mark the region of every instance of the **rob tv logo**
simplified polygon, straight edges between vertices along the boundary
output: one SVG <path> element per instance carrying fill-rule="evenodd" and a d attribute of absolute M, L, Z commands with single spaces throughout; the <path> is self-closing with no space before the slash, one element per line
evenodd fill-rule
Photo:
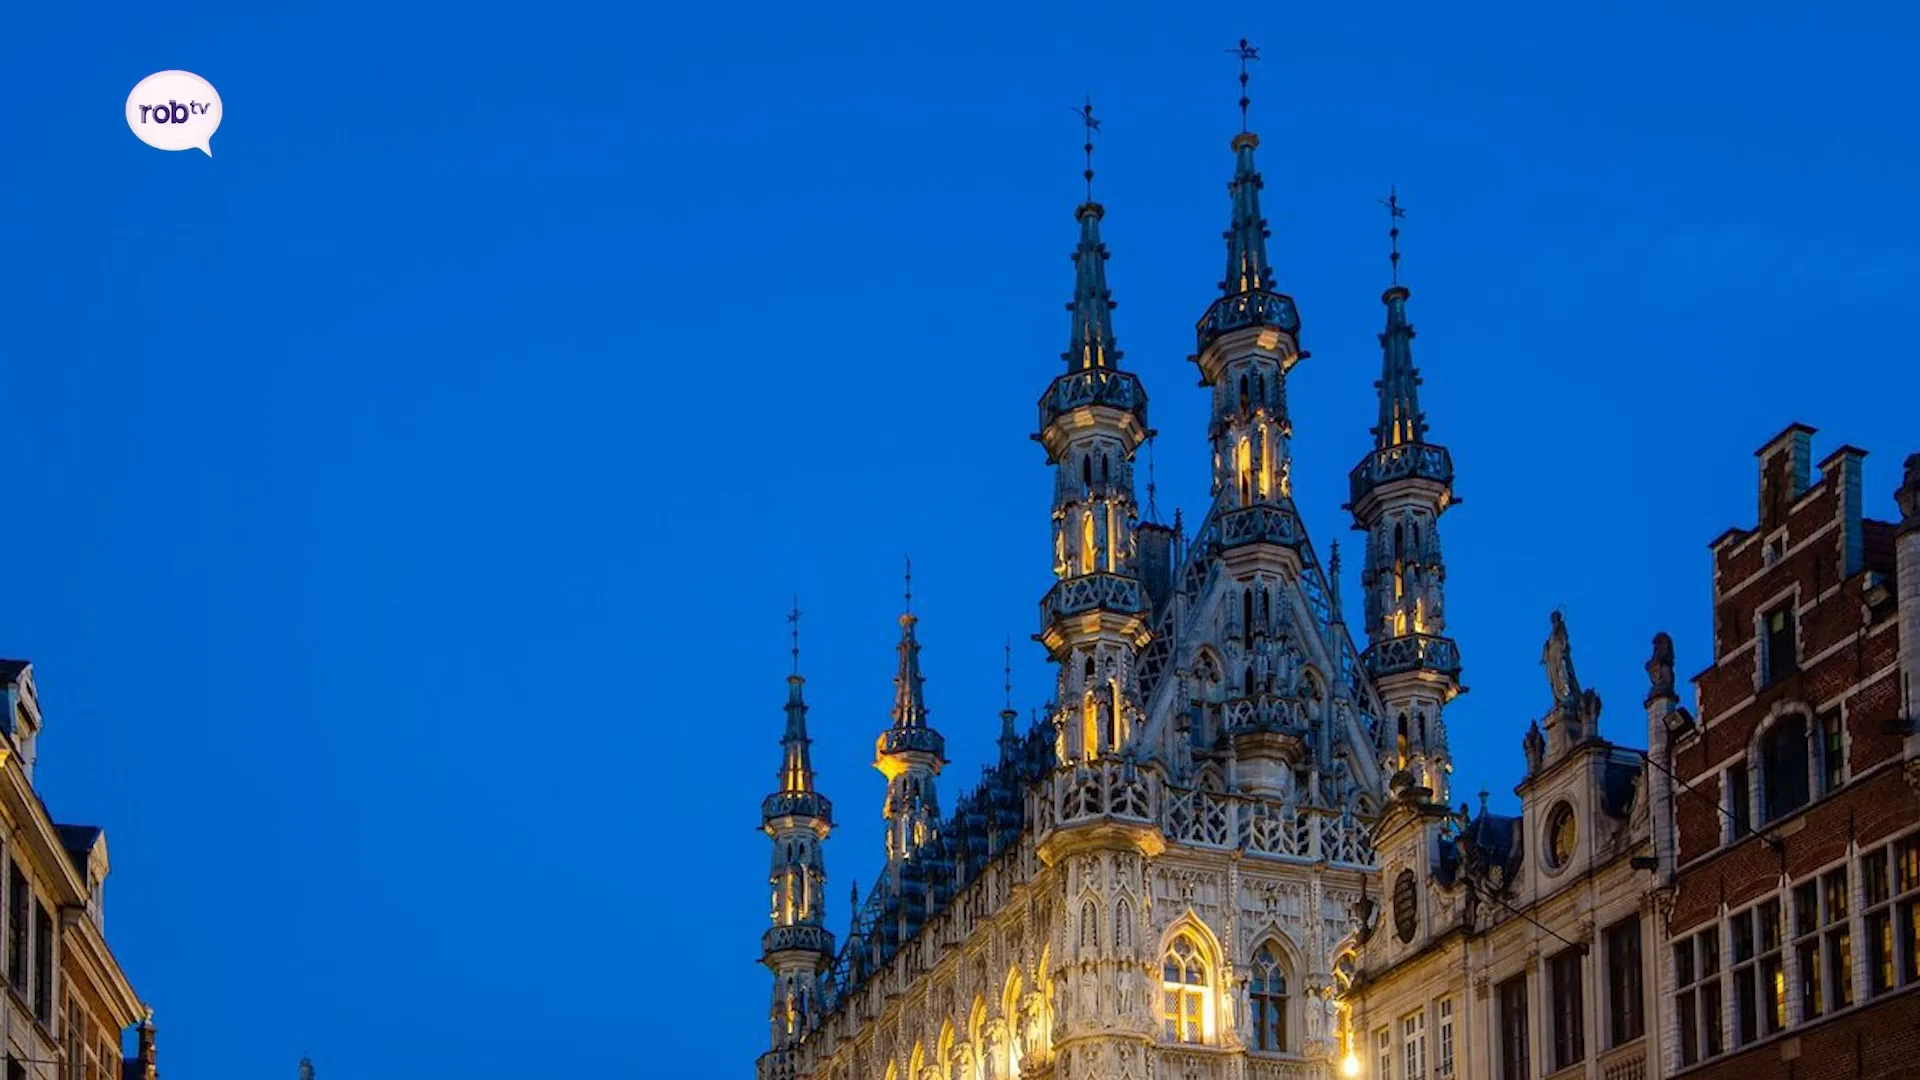
<path fill-rule="evenodd" d="M 199 149 L 211 157 L 210 140 L 220 124 L 223 112 L 219 94 L 206 80 L 190 72 L 174 70 L 156 73 L 142 80 L 131 92 L 126 103 L 126 121 L 136 137 L 150 146 L 165 150 Z"/>

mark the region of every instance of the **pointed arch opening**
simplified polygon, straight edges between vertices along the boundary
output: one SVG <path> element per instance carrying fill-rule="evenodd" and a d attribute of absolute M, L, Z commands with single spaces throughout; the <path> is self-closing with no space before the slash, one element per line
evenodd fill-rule
<path fill-rule="evenodd" d="M 1169 1042 L 1197 1044 L 1208 1042 L 1212 1029 L 1212 978 L 1214 969 L 1208 949 L 1198 936 L 1186 930 L 1174 934 L 1162 956 L 1162 996 L 1163 1036 Z"/>
<path fill-rule="evenodd" d="M 1082 518 L 1080 562 L 1080 570 L 1082 574 L 1089 574 L 1095 571 L 1097 557 L 1094 516 L 1091 509 L 1082 510 Z"/>
<path fill-rule="evenodd" d="M 1017 968 L 1010 970 L 1002 993 L 1001 1010 L 1007 1029 L 1008 1065 L 1007 1076 L 1012 1077 L 1020 1075 L 1020 1066 L 1027 1050 L 1027 1033 L 1022 1014 L 1022 1000 L 1024 996 L 1023 980 Z"/>
<path fill-rule="evenodd" d="M 1249 978 L 1250 1044 L 1252 1049 L 1268 1052 L 1288 1052 L 1293 1049 L 1290 1026 L 1291 998 L 1291 969 L 1287 953 L 1270 939 L 1255 949 L 1251 959 Z"/>
<path fill-rule="evenodd" d="M 955 1033 L 952 1018 L 948 1017 L 943 1021 L 936 1045 L 936 1062 L 944 1069 L 952 1062 L 955 1042 Z"/>

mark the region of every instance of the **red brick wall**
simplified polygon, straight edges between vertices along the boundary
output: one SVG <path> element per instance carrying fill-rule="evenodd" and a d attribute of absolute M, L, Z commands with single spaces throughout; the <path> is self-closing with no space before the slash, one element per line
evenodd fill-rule
<path fill-rule="evenodd" d="M 1674 906 L 1668 934 L 1676 939 L 1716 917 L 1722 904 L 1733 910 L 1778 888 L 1783 870 L 1794 881 L 1845 857 L 1850 836 L 1864 849 L 1920 818 L 1920 802 L 1909 790 L 1900 769 L 1894 766 L 1845 788 L 1837 795 L 1815 801 L 1809 808 L 1786 820 L 1785 824 L 1804 823 L 1782 840 L 1784 855 L 1771 849 L 1758 835 L 1750 836 L 1708 860 L 1677 875 Z M 1674 804 L 1685 834 L 1687 809 L 1684 801 Z"/>
<path fill-rule="evenodd" d="M 1851 1013 L 1798 1030 L 1793 1036 L 1776 1040 L 1679 1074 L 1687 1080 L 1848 1080 L 1920 1080 L 1920 988 L 1910 988 Z"/>

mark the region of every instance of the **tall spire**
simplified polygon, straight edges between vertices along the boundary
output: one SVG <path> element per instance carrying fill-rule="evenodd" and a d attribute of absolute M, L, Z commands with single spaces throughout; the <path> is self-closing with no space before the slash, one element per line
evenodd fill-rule
<path fill-rule="evenodd" d="M 806 726 L 807 707 L 803 698 L 804 679 L 799 672 L 798 626 L 801 615 L 796 596 L 794 606 L 786 618 L 791 627 L 794 670 L 787 678 L 789 693 L 785 708 L 786 724 L 783 740 L 783 761 L 780 776 L 780 793 L 791 794 L 813 792 L 815 775 L 810 760 L 810 741 Z"/>
<path fill-rule="evenodd" d="M 1224 295 L 1229 297 L 1273 290 L 1274 277 L 1268 258 L 1266 242 L 1271 233 L 1261 210 L 1259 194 L 1265 184 L 1255 165 L 1254 152 L 1258 145 L 1258 135 L 1244 131 L 1231 140 L 1236 159 L 1234 175 L 1229 187 L 1232 209 L 1229 228 L 1225 234 L 1228 250 L 1226 277 L 1221 284 Z"/>
<path fill-rule="evenodd" d="M 825 887 L 827 882 L 822 845 L 832 829 L 832 803 L 817 790 L 810 760 L 802 675 L 798 671 L 798 630 L 801 613 L 796 600 L 786 619 L 791 627 L 794 670 L 787 678 L 788 695 L 779 788 L 762 801 L 763 830 L 772 842 L 773 856 L 768 878 L 771 894 L 771 925 L 762 937 L 762 959 L 775 978 L 769 1017 L 771 1032 L 770 1054 L 777 1055 L 790 1050 L 821 1012 L 817 985 L 833 954 L 833 935 L 825 927 Z"/>
<path fill-rule="evenodd" d="M 1379 338 L 1383 351 L 1383 374 L 1376 386 L 1379 393 L 1379 423 L 1373 430 L 1376 449 L 1383 450 L 1403 445 L 1425 442 L 1426 424 L 1418 403 L 1417 389 L 1421 382 L 1412 360 L 1411 341 L 1415 335 L 1405 310 L 1410 291 L 1398 282 L 1398 222 L 1406 215 L 1394 192 L 1381 203 L 1389 209 L 1393 283 L 1382 297 L 1387 309 L 1386 327 Z"/>
<path fill-rule="evenodd" d="M 1266 250 L 1267 223 L 1260 211 L 1259 193 L 1264 183 L 1254 164 L 1254 151 L 1260 140 L 1248 127 L 1249 81 L 1248 62 L 1259 60 L 1258 49 L 1243 38 L 1236 48 L 1228 50 L 1240 60 L 1240 107 L 1243 130 L 1230 142 L 1236 156 L 1235 175 L 1229 186 L 1233 209 L 1230 227 L 1226 234 L 1228 245 L 1227 274 L 1221 286 L 1226 297 L 1272 290 L 1273 277 Z"/>
<path fill-rule="evenodd" d="M 1089 102 L 1074 111 L 1081 116 L 1086 132 L 1086 165 L 1087 199 L 1075 211 L 1080 227 L 1080 239 L 1072 257 L 1075 267 L 1075 288 L 1073 300 L 1066 307 L 1072 314 L 1069 348 L 1063 355 L 1070 371 L 1115 367 L 1122 354 L 1115 346 L 1111 314 L 1116 305 L 1107 286 L 1105 271 L 1108 251 L 1101 239 L 1099 226 L 1105 209 L 1094 200 L 1092 192 L 1094 135 L 1100 129 Z"/>
<path fill-rule="evenodd" d="M 897 884 L 903 864 L 917 857 L 926 845 L 936 839 L 939 814 L 934 779 L 946 763 L 943 737 L 928 724 L 919 654 L 920 647 L 915 634 L 917 618 L 911 610 L 912 576 L 910 558 L 906 565 L 906 609 L 900 617 L 901 635 L 898 645 L 898 668 L 894 681 L 895 697 L 890 726 L 877 738 L 875 766 L 889 780 L 883 811 L 887 824 L 887 851 L 890 871 Z"/>
<path fill-rule="evenodd" d="M 1090 197 L 1075 210 L 1080 236 L 1073 257 L 1076 274 L 1066 372 L 1055 377 L 1039 401 L 1040 429 L 1036 435 L 1055 471 L 1052 523 L 1052 564 L 1057 581 L 1042 602 L 1043 630 L 1039 638 L 1059 667 L 1056 728 L 1066 732 L 1056 743 L 1061 762 L 1120 754 L 1138 710 L 1133 659 L 1147 636 L 1143 592 L 1139 579 L 1138 513 L 1132 477 L 1137 449 L 1153 434 L 1147 426 L 1147 396 L 1136 375 L 1119 368 L 1111 315 L 1114 308 L 1104 272 L 1108 254 L 1098 231 L 1105 211 Z M 1089 185 L 1092 177 L 1091 151 L 1098 126 L 1089 103 L 1075 110 L 1085 128 Z"/>
<path fill-rule="evenodd" d="M 1259 59 L 1258 49 L 1242 39 L 1238 46 L 1227 51 L 1239 59 L 1242 130 L 1229 143 L 1235 155 L 1235 171 L 1229 185 L 1232 217 L 1224 235 L 1227 249 L 1226 272 L 1220 284 L 1221 294 L 1197 325 L 1198 345 L 1203 353 L 1222 335 L 1251 328 L 1278 330 L 1289 336 L 1290 344 L 1297 346 L 1299 319 L 1291 298 L 1276 292 L 1277 281 L 1268 254 L 1269 226 L 1261 210 L 1260 195 L 1264 182 L 1255 164 L 1254 152 L 1260 140 L 1248 127 L 1248 64 Z M 1306 355 L 1292 348 L 1288 364 Z"/>
<path fill-rule="evenodd" d="M 927 711 L 924 701 L 924 677 L 920 672 L 919 647 L 915 632 L 917 617 L 911 612 L 911 558 L 906 563 L 906 607 L 899 619 L 901 637 L 897 647 L 898 669 L 894 680 L 895 696 L 891 715 L 894 728 L 927 728 Z"/>
<path fill-rule="evenodd" d="M 1405 310 L 1410 291 L 1397 281 L 1399 223 L 1406 216 L 1395 192 L 1381 202 L 1389 211 L 1390 262 L 1395 280 L 1382 296 L 1387 309 L 1386 328 L 1380 335 L 1383 374 L 1376 384 L 1380 412 L 1372 449 L 1350 473 L 1350 503 L 1355 528 L 1369 533 L 1361 580 L 1369 645 L 1361 660 L 1390 716 L 1396 736 L 1382 763 L 1388 773 L 1407 772 L 1436 802 L 1446 802 L 1451 761 L 1443 715 L 1444 706 L 1461 692 L 1459 649 L 1446 634 L 1444 596 L 1447 573 L 1441 550 L 1439 519 L 1453 503 L 1453 466 L 1447 448 L 1427 442 L 1427 427 L 1416 396 L 1420 381 L 1411 357 L 1412 328 Z"/>
<path fill-rule="evenodd" d="M 1018 744 L 1017 722 L 1018 714 L 1013 705 L 1011 675 L 1011 643 L 1010 638 L 1005 645 L 1005 679 L 1004 688 L 1005 694 L 1003 708 L 1000 713 L 1001 729 L 997 743 L 1002 762 L 1010 761 L 1016 752 Z"/>

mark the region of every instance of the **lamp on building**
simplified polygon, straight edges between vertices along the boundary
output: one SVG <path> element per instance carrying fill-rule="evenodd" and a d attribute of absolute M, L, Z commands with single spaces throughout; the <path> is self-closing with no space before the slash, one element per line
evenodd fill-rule
<path fill-rule="evenodd" d="M 1351 1078 L 1360 1076 L 1360 1062 L 1353 1048 L 1353 1029 L 1350 1009 L 1343 1005 L 1340 1011 L 1340 1017 L 1342 1033 L 1342 1040 L 1345 1050 L 1340 1066 L 1342 1076 Z"/>

